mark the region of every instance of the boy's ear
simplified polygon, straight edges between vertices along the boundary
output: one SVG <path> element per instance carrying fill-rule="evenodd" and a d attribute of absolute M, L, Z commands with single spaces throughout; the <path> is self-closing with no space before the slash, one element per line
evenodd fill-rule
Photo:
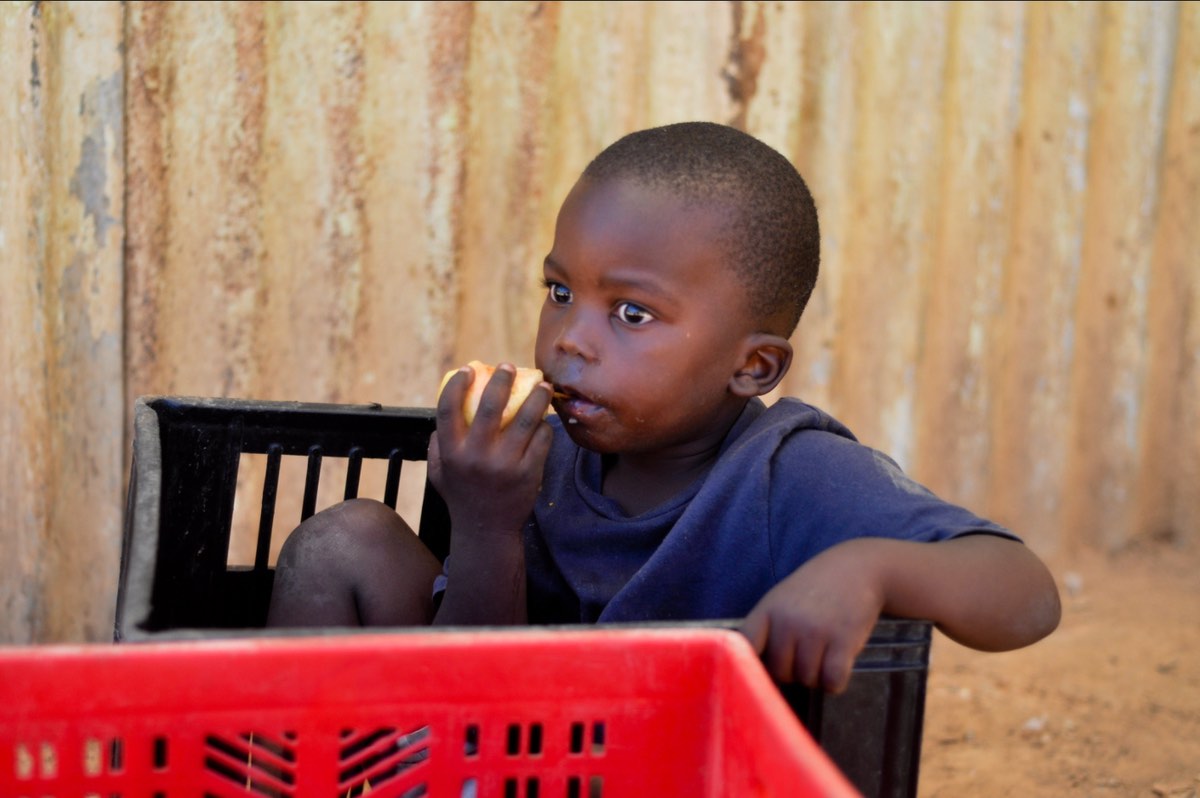
<path fill-rule="evenodd" d="M 789 370 L 793 355 L 793 349 L 788 339 L 781 336 L 765 333 L 754 333 L 746 339 L 743 358 L 740 367 L 730 379 L 730 391 L 740 397 L 749 398 L 766 394 L 776 387 Z"/>

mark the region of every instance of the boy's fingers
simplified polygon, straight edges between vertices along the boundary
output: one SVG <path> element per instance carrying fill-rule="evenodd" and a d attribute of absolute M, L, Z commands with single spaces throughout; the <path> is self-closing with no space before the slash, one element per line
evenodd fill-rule
<path fill-rule="evenodd" d="M 821 687 L 820 679 L 822 667 L 826 652 L 824 641 L 817 640 L 810 643 L 802 641 L 796 641 L 792 670 L 790 679 L 811 688 Z"/>
<path fill-rule="evenodd" d="M 553 433 L 549 425 L 544 423 L 539 419 L 538 426 L 534 431 L 526 448 L 522 459 L 524 467 L 528 469 L 535 469 L 540 475 L 549 453 L 553 437 Z"/>
<path fill-rule="evenodd" d="M 797 656 L 799 652 L 796 639 L 790 634 L 785 626 L 773 622 L 769 613 L 763 613 L 763 628 L 761 632 L 761 655 L 766 669 L 776 681 L 787 683 L 795 680 L 794 672 L 797 665 Z"/>
<path fill-rule="evenodd" d="M 467 392 L 472 382 L 474 373 L 472 369 L 463 366 L 454 374 L 446 384 L 439 397 L 436 408 L 436 418 L 437 428 L 460 438 L 465 430 L 466 424 L 462 409 L 465 401 Z"/>
<path fill-rule="evenodd" d="M 835 653 L 832 649 L 828 649 L 821 668 L 821 680 L 820 685 L 827 691 L 834 694 L 840 694 L 846 689 L 851 674 L 854 658 L 842 652 Z"/>
<path fill-rule="evenodd" d="M 436 429 L 431 436 L 427 452 L 427 462 L 431 480 L 440 475 L 441 463 L 440 451 Z"/>
<path fill-rule="evenodd" d="M 524 400 L 513 420 L 514 424 L 528 432 L 536 428 L 545 417 L 549 408 L 553 390 L 551 384 L 547 382 L 537 384 Z"/>
<path fill-rule="evenodd" d="M 475 418 L 472 424 L 472 428 L 483 428 L 498 429 L 506 405 L 515 379 L 515 367 L 508 363 L 503 363 L 497 367 L 483 392 L 475 414 Z"/>
<path fill-rule="evenodd" d="M 768 638 L 769 621 L 766 613 L 752 611 L 743 621 L 739 628 L 740 633 L 747 638 L 754 651 L 761 656 L 765 649 Z"/>
<path fill-rule="evenodd" d="M 762 656 L 767 670 L 775 680 L 785 683 L 799 683 L 811 688 L 824 687 L 840 691 L 844 689 L 849 677 L 849 670 L 845 656 L 834 656 L 831 661 L 827 656 L 830 652 L 822 639 L 806 639 L 802 636 L 786 634 L 781 627 L 772 635 L 769 613 L 752 611 L 738 629 L 749 641 L 754 650 Z"/>
<path fill-rule="evenodd" d="M 853 669 L 856 659 L 868 642 L 871 626 L 860 634 L 848 639 L 844 637 L 831 641 L 825 652 L 821 670 L 821 686 L 829 692 L 837 694 L 844 691 L 852 678 Z"/>

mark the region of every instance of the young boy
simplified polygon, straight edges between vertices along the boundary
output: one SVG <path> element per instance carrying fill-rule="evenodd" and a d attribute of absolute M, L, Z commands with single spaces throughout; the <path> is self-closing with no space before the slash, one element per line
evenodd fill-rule
<path fill-rule="evenodd" d="M 742 628 L 776 678 L 840 692 L 880 613 L 932 620 L 948 636 L 980 650 L 1004 650 L 1031 644 L 1056 628 L 1060 613 L 1057 589 L 1046 567 L 1010 532 L 933 496 L 825 413 L 791 398 L 766 407 L 760 398 L 781 382 L 794 357 L 789 341 L 815 283 L 820 255 L 815 203 L 797 171 L 776 151 L 736 129 L 708 123 L 684 123 L 633 133 L 607 148 L 589 165 L 561 208 L 544 272 L 547 293 L 537 333 L 536 364 L 546 376 L 507 426 L 498 422 L 513 381 L 513 366 L 503 364 L 490 380 L 472 425 L 460 412 L 472 372 L 464 369 L 451 379 L 440 397 L 429 455 L 430 478 L 449 506 L 453 534 L 445 571 L 393 511 L 376 502 L 352 501 L 309 518 L 289 539 L 279 559 L 270 622 L 279 625 L 498 624 L 744 618 Z"/>

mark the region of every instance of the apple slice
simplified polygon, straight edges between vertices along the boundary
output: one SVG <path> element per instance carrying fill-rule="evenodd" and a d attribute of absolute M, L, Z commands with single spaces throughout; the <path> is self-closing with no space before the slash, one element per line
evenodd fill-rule
<path fill-rule="evenodd" d="M 543 373 L 540 369 L 517 367 L 513 385 L 509 398 L 501 417 L 501 428 L 512 420 L 523 403 L 537 385 L 544 381 Z M 466 422 L 469 426 L 473 421 L 484 390 L 497 367 L 477 361 L 468 362 L 467 367 L 473 370 L 474 376 L 464 401 L 463 411 Z M 457 370 L 451 370 L 444 375 L 438 391 L 439 396 Z"/>

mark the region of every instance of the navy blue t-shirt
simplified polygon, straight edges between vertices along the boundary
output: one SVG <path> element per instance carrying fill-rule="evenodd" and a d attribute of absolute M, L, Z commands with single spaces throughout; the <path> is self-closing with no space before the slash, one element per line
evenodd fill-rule
<path fill-rule="evenodd" d="M 575 623 L 734 618 L 745 616 L 766 592 L 812 557 L 838 543 L 858 537 L 883 537 L 915 541 L 936 541 L 979 532 L 1016 538 L 1004 528 L 940 499 L 904 475 L 892 459 L 859 443 L 845 426 L 821 410 L 794 399 L 783 399 L 768 408 L 758 399 L 751 401 L 725 440 L 719 458 L 709 472 L 668 502 L 638 516 L 627 516 L 616 503 L 601 494 L 601 457 L 571 442 L 557 418 L 550 419 L 555 433 L 534 515 L 525 530 L 529 617 L 531 623 Z"/>

